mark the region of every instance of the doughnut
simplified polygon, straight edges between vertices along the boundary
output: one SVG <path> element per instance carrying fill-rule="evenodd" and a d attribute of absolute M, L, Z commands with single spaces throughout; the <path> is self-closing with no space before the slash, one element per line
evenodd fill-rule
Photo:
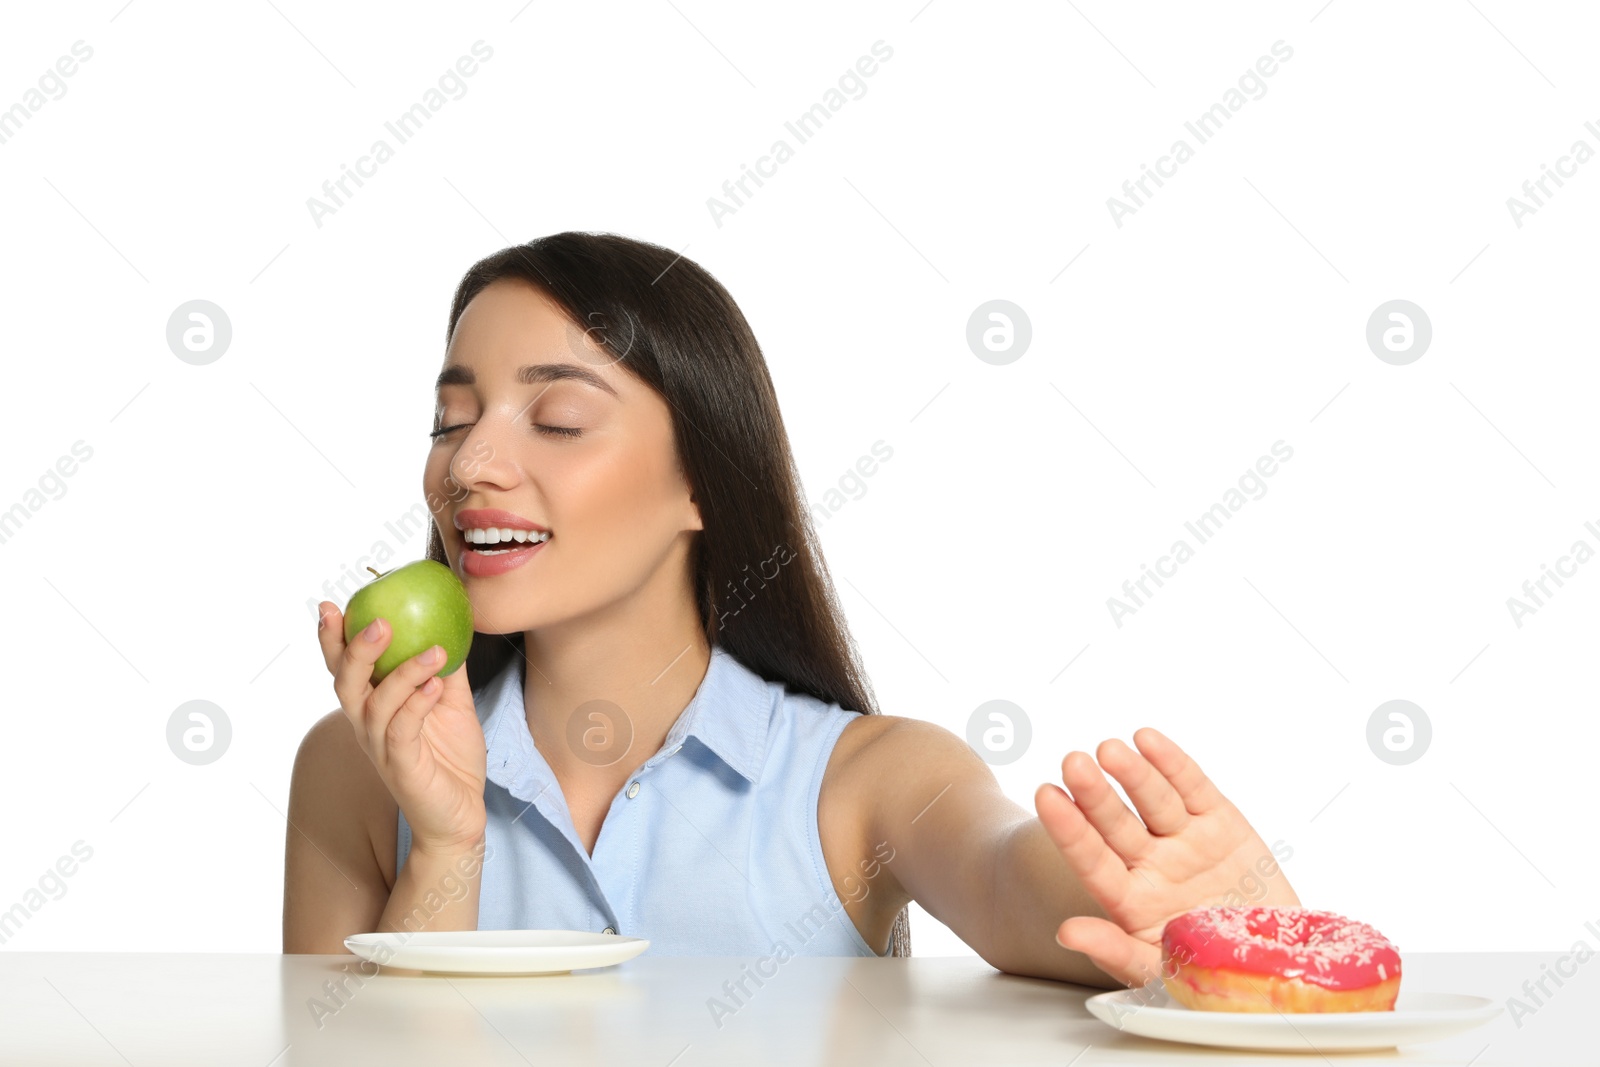
<path fill-rule="evenodd" d="M 1401 979 L 1400 957 L 1394 945 L 1373 927 L 1331 912 L 1291 907 L 1199 907 L 1171 919 L 1164 927 L 1162 982 L 1172 998 L 1189 1009 L 1214 1011 L 1303 1013 L 1393 1010 Z"/>

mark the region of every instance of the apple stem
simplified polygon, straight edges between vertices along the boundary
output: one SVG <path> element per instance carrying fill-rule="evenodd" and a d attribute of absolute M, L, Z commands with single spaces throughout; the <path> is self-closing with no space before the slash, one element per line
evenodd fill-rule
<path fill-rule="evenodd" d="M 375 577 L 380 577 L 383 575 L 379 572 L 370 565 L 365 568 L 372 572 Z"/>

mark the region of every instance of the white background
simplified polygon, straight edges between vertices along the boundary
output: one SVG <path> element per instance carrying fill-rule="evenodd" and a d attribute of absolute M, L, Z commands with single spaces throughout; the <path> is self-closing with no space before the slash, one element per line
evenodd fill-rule
<path fill-rule="evenodd" d="M 1517 227 L 1505 202 L 1600 122 L 1593 13 L 1581 4 L 1412 3 L 966 5 L 947 0 L 771 7 L 691 0 L 629 4 L 326 5 L 112 2 L 19 7 L 0 36 L 0 109 L 17 103 L 78 39 L 94 54 L 0 149 L 7 393 L 0 510 L 19 504 L 79 439 L 94 453 L 0 549 L 6 658 L 0 909 L 9 908 L 80 838 L 94 853 L 4 949 L 277 951 L 290 760 L 308 725 L 336 706 L 307 605 L 380 540 L 403 562 L 424 552 L 384 527 L 419 503 L 433 388 L 453 286 L 472 261 L 507 244 L 566 229 L 610 230 L 683 250 L 729 286 L 764 345 L 809 500 L 816 501 L 880 439 L 894 450 L 861 496 L 819 523 L 823 548 L 884 711 L 936 721 L 961 735 L 981 702 L 1013 700 L 1031 719 L 1031 747 L 996 774 L 1023 808 L 1068 752 L 1151 723 L 1187 747 L 1267 839 L 1293 847 L 1285 868 L 1304 902 L 1369 920 L 1406 950 L 1566 949 L 1600 913 L 1593 831 L 1597 561 L 1587 564 L 1518 628 L 1505 602 L 1600 522 L 1594 479 L 1596 161 Z M 1105 605 L 1281 439 L 1294 457 L 1120 629 Z M 494 56 L 320 228 L 306 205 L 481 38 Z M 720 227 L 706 205 L 881 39 L 894 55 Z M 192 298 L 217 302 L 234 326 L 230 349 L 206 367 L 180 362 L 165 343 L 167 317 Z M 1405 367 L 1379 361 L 1364 340 L 1368 316 L 1392 298 L 1416 302 L 1432 320 L 1432 346 Z M 234 736 L 222 760 L 195 768 L 167 750 L 167 717 L 191 698 L 225 708 Z M 1016 302 L 1032 321 L 1031 347 L 1005 367 L 978 360 L 965 341 L 968 316 L 992 298 Z M 1367 748 L 1368 716 L 1396 697 L 1422 706 L 1434 733 L 1422 759 L 1392 767 Z M 1294 54 L 1207 144 L 1185 130 L 1281 39 Z M 1183 136 L 1196 154 L 1119 228 L 1106 201 Z M 916 954 L 970 952 L 919 908 L 911 919 Z"/>

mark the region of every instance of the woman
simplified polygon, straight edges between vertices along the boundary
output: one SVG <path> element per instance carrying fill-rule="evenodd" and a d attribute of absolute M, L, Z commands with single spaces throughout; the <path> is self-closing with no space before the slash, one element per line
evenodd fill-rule
<path fill-rule="evenodd" d="M 1189 907 L 1218 903 L 1272 860 L 1267 845 L 1182 750 L 1150 727 L 1134 734 L 1137 751 L 1115 739 L 1062 760 L 1064 790 L 1046 782 L 1034 794 L 1037 819 L 1003 795 L 987 765 L 955 734 L 917 718 L 882 715 L 873 704 L 805 510 L 773 387 L 757 342 L 728 292 L 702 268 L 665 248 L 612 235 L 566 232 L 500 251 L 471 267 L 453 298 L 424 488 L 434 520 L 427 553 L 460 576 L 473 603 L 475 638 L 466 666 L 438 679 L 442 648 L 407 661 L 373 687 L 371 668 L 392 634 L 384 619 L 347 644 L 337 605 L 324 601 L 319 638 L 341 706 L 311 728 L 294 762 L 287 850 L 283 951 L 337 953 L 356 931 L 577 927 L 647 937 L 662 954 L 755 954 L 910 954 L 905 907 L 914 898 L 999 970 L 1101 986 L 1144 983 L 1159 971 L 1163 922 Z M 1280 872 L 1255 901 L 1298 905 Z M 1138 816 L 1116 796 L 1100 767 L 1122 784 Z"/>

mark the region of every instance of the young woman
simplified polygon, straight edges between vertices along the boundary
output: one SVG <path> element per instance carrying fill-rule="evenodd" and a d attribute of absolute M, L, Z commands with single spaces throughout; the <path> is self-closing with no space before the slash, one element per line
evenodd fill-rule
<path fill-rule="evenodd" d="M 647 937 L 661 954 L 910 954 L 905 905 L 916 900 L 1001 971 L 1098 985 L 1142 984 L 1160 971 L 1159 938 L 1167 918 L 1257 884 L 1273 853 L 1180 747 L 1151 728 L 1062 759 L 1062 788 L 1042 783 L 1029 813 L 1002 794 L 988 765 L 957 735 L 920 719 L 877 712 L 810 525 L 768 370 L 749 326 L 728 292 L 703 268 L 665 248 L 613 235 L 566 232 L 502 250 L 471 267 L 454 295 L 423 488 L 434 520 L 427 553 L 460 576 L 473 603 L 475 636 L 465 667 L 436 679 L 444 650 L 418 655 L 372 686 L 372 666 L 392 635 L 386 619 L 346 644 L 338 606 L 323 601 L 319 639 L 340 705 L 310 729 L 293 765 L 286 864 L 284 952 L 341 953 L 343 937 L 362 931 L 575 928 Z M 1279 870 L 1252 899 L 1265 905 L 1300 903 Z M 1124 805 L 1100 768 L 1122 785 L 1137 814 Z"/>

